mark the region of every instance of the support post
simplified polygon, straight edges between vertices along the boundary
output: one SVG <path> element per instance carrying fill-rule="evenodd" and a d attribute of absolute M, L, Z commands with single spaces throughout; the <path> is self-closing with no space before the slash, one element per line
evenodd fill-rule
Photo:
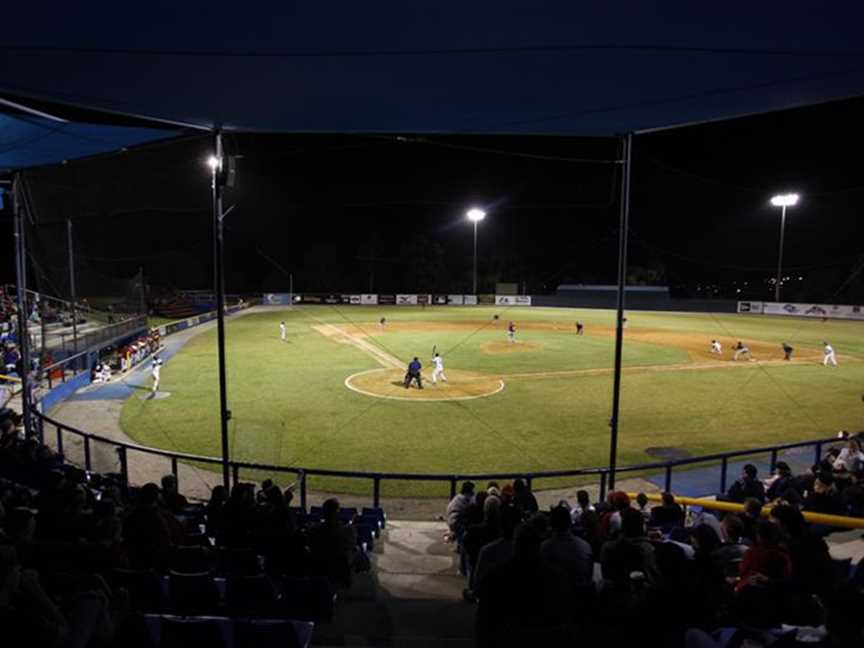
<path fill-rule="evenodd" d="M 25 431 L 25 435 L 29 438 L 32 434 L 33 428 L 31 414 L 30 363 L 30 345 L 26 291 L 26 264 L 27 254 L 25 230 L 23 219 L 24 215 L 24 190 L 20 174 L 16 174 L 13 185 L 13 204 L 16 269 L 16 285 L 18 337 L 21 371 L 20 377 L 21 381 L 22 414 Z"/>
<path fill-rule="evenodd" d="M 475 220 L 473 223 L 474 228 L 473 245 L 473 293 L 476 297 L 477 293 L 477 251 L 478 245 L 477 241 L 478 237 L 478 221 Z"/>
<path fill-rule="evenodd" d="M 73 342 L 73 354 L 78 352 L 77 312 L 77 291 L 75 277 L 75 268 L 73 246 L 73 227 L 71 218 L 67 218 L 67 242 L 69 269 L 70 295 L 72 306 L 72 320 Z"/>
<path fill-rule="evenodd" d="M 225 355 L 224 278 L 222 204 L 225 179 L 223 168 L 222 133 L 217 129 L 214 136 L 214 154 L 216 162 L 212 170 L 212 210 L 214 273 L 214 291 L 216 299 L 218 371 L 219 385 L 220 422 L 223 484 L 230 493 L 231 479 L 229 461 L 229 435 L 228 422 L 231 416 L 227 404 L 227 388 Z"/>
<path fill-rule="evenodd" d="M 622 139 L 622 176 L 620 202 L 617 305 L 616 320 L 616 333 L 614 363 L 613 397 L 612 412 L 610 420 L 610 449 L 608 487 L 611 492 L 615 487 L 620 408 L 621 374 L 622 367 L 623 333 L 627 263 L 627 252 L 630 188 L 632 134 L 627 134 Z"/>
<path fill-rule="evenodd" d="M 778 266 L 775 287 L 775 302 L 780 302 L 781 298 L 782 268 L 783 254 L 785 231 L 785 224 L 786 206 L 784 203 L 781 208 L 781 221 L 780 236 L 778 258 Z"/>

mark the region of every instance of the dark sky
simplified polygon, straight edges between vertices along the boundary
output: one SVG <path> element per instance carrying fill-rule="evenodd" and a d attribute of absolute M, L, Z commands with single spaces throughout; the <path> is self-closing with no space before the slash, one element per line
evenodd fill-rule
<path fill-rule="evenodd" d="M 615 282 L 620 164 L 617 140 L 545 137 L 246 135 L 226 137 L 227 150 L 238 155 L 238 187 L 227 191 L 226 206 L 237 204 L 226 220 L 228 291 L 287 290 L 290 272 L 299 291 L 463 291 L 470 287 L 472 231 L 463 214 L 470 205 L 484 206 L 489 215 L 480 227 L 481 291 L 491 291 L 495 281 L 524 282 L 529 292 L 548 292 L 561 282 Z M 767 202 L 774 192 L 792 190 L 802 194 L 802 203 L 788 212 L 784 266 L 795 276 L 786 297 L 813 300 L 864 300 L 861 277 L 848 279 L 864 258 L 859 207 L 864 195 L 859 158 L 863 138 L 858 124 L 864 100 L 849 101 L 636 137 L 634 149 L 630 260 L 635 279 L 670 284 L 679 295 L 711 295 L 769 297 L 765 280 L 775 274 L 780 213 Z M 36 263 L 34 278 L 43 280 L 43 289 L 62 292 L 65 234 L 61 221 L 70 216 L 76 223 L 76 250 L 81 278 L 93 291 L 102 277 L 129 277 L 142 265 L 150 284 L 183 288 L 210 288 L 209 172 L 204 165 L 209 143 L 201 138 L 35 172 L 31 184 L 38 222 L 31 232 Z"/>

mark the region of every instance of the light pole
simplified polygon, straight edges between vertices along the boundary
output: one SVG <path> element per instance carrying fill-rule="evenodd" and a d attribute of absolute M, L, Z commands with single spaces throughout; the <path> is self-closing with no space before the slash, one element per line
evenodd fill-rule
<path fill-rule="evenodd" d="M 781 208 L 781 223 L 779 247 L 777 276 L 775 286 L 775 302 L 780 302 L 781 293 L 783 249 L 784 245 L 785 223 L 786 208 L 797 205 L 799 199 L 799 195 L 794 193 L 774 195 L 770 201 L 772 206 Z"/>
<path fill-rule="evenodd" d="M 473 294 L 477 295 L 477 251 L 478 229 L 478 223 L 485 219 L 486 214 L 484 210 L 477 208 L 472 208 L 467 211 L 466 216 L 473 224 L 474 235 L 473 250 Z"/>

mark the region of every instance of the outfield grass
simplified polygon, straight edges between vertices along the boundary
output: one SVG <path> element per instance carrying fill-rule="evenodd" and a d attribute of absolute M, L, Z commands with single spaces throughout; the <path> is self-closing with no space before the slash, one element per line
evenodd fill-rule
<path fill-rule="evenodd" d="M 603 465 L 607 460 L 612 375 L 608 372 L 507 379 L 506 374 L 590 370 L 612 366 L 614 340 L 608 332 L 615 318 L 612 311 L 529 308 L 500 310 L 489 307 L 389 308 L 321 306 L 250 314 L 227 320 L 228 376 L 232 458 L 265 463 L 366 471 L 455 472 L 548 470 Z M 819 437 L 862 427 L 861 389 L 864 371 L 864 324 L 851 322 L 787 319 L 760 316 L 651 313 L 630 313 L 628 334 L 635 338 L 645 331 L 661 331 L 708 343 L 713 336 L 779 345 L 784 339 L 797 348 L 815 350 L 828 338 L 840 355 L 840 368 L 825 368 L 815 362 L 787 365 L 750 363 L 732 368 L 701 369 L 691 349 L 640 341 L 625 343 L 624 365 L 633 368 L 623 378 L 620 464 L 648 461 L 647 447 L 676 447 L 697 454 Z M 172 397 L 148 402 L 131 397 L 124 405 L 120 424 L 139 443 L 212 456 L 220 453 L 214 331 L 194 337 L 162 371 L 162 387 Z M 402 360 L 418 354 L 425 362 L 436 344 L 450 367 L 505 375 L 506 388 L 497 395 L 470 401 L 406 402 L 379 399 L 350 391 L 343 383 L 348 375 L 381 366 L 366 351 L 324 336 L 312 327 L 328 323 L 367 339 Z M 489 353 L 489 345 L 503 342 L 503 333 L 489 325 L 494 312 L 517 322 L 520 341 L 533 345 L 529 351 Z M 370 486 L 353 480 L 315 479 L 317 488 L 366 493 Z M 441 491 L 426 484 L 385 485 L 385 494 L 425 494 Z M 587 335 L 578 338 L 571 329 L 577 319 L 585 322 Z M 289 344 L 279 341 L 278 321 L 288 324 Z M 382 332 L 376 322 L 383 315 L 389 323 Z M 664 370 L 634 369 L 649 366 Z"/>

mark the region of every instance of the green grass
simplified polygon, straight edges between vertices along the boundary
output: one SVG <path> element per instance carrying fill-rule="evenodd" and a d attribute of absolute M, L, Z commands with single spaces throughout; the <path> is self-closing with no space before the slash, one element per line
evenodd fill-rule
<path fill-rule="evenodd" d="M 264 463 L 353 470 L 434 473 L 547 470 L 603 465 L 607 461 L 612 379 L 609 373 L 510 381 L 499 395 L 468 401 L 418 403 L 376 399 L 349 391 L 343 384 L 347 375 L 380 366 L 362 350 L 326 338 L 311 327 L 324 321 L 364 333 L 402 359 L 416 354 L 426 361 L 434 343 L 444 353 L 448 367 L 495 373 L 535 372 L 612 367 L 613 338 L 589 335 L 579 338 L 567 332 L 520 330 L 519 337 L 542 348 L 524 353 L 488 354 L 481 345 L 503 337 L 487 325 L 495 311 L 518 322 L 561 322 L 562 328 L 581 318 L 588 328 L 613 325 L 613 311 L 560 309 L 428 308 L 307 307 L 229 318 L 226 332 L 232 458 Z M 623 380 L 619 463 L 626 464 L 650 460 L 644 448 L 669 445 L 698 454 L 834 435 L 839 428 L 860 429 L 864 363 L 849 356 L 864 356 L 864 324 L 852 322 L 827 322 L 740 315 L 628 313 L 630 331 L 644 328 L 704 334 L 707 343 L 715 335 L 815 347 L 828 338 L 840 354 L 841 366 L 831 370 L 818 365 L 760 366 L 755 363 L 733 369 L 642 372 L 626 373 Z M 220 453 L 214 330 L 195 337 L 163 368 L 162 387 L 173 396 L 152 402 L 131 398 L 124 405 L 120 424 L 139 443 L 212 456 Z M 687 363 L 686 351 L 660 345 L 626 342 L 624 359 L 627 366 Z M 477 322 L 463 331 L 430 332 L 380 332 L 375 322 L 383 315 L 390 321 Z M 316 488 L 367 493 L 370 485 L 354 480 L 316 478 Z M 442 489 L 421 482 L 385 485 L 385 494 L 431 494 Z M 284 319 L 289 326 L 289 344 L 278 340 L 278 322 Z"/>

